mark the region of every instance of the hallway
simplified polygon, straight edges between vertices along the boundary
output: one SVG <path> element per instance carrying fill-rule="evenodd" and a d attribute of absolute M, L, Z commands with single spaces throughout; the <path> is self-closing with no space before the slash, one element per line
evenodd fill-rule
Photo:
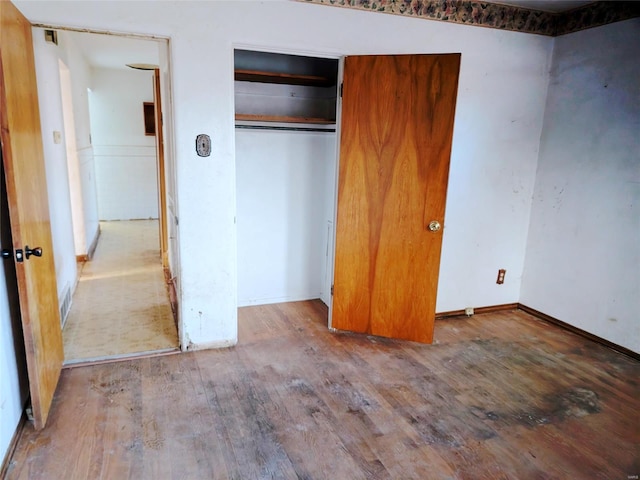
<path fill-rule="evenodd" d="M 101 233 L 93 259 L 82 266 L 78 286 L 74 294 L 70 313 L 63 330 L 65 365 L 178 350 L 178 338 L 176 325 L 172 313 L 159 253 L 157 220 L 101 222 Z"/>

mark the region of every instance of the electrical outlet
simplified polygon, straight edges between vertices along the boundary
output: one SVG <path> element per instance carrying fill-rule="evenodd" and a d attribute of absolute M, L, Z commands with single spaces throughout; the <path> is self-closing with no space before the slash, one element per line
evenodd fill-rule
<path fill-rule="evenodd" d="M 496 282 L 498 284 L 503 284 L 505 279 L 506 271 L 505 269 L 499 269 L 498 272 L 498 274 Z"/>
<path fill-rule="evenodd" d="M 470 317 L 470 316 L 474 315 L 474 308 L 470 307 L 466 307 L 468 308 L 465 308 L 465 314 Z"/>

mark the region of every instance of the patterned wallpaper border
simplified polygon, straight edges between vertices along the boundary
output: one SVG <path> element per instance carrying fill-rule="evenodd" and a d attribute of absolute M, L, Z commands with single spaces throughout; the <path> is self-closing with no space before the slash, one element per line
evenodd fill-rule
<path fill-rule="evenodd" d="M 427 0 L 297 0 L 304 2 L 407 16 L 514 31 L 552 36 L 562 35 L 593 27 L 599 26 L 640 16 L 640 2 L 632 1 L 598 1 L 580 8 L 561 13 L 553 13 L 499 4 L 472 1 L 450 0 L 433 1 Z"/>
<path fill-rule="evenodd" d="M 590 28 L 638 17 L 640 16 L 640 3 L 633 1 L 599 1 L 580 8 L 557 15 L 559 17 L 556 25 L 555 36 L 563 35 Z"/>

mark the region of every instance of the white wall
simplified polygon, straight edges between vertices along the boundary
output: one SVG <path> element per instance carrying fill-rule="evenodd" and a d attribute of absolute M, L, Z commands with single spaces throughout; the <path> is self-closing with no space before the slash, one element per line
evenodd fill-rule
<path fill-rule="evenodd" d="M 75 255 L 85 255 L 98 232 L 98 225 L 93 156 L 89 131 L 89 114 L 87 96 L 87 89 L 90 85 L 89 67 L 81 51 L 67 32 L 58 31 L 58 46 L 44 41 L 43 29 L 34 27 L 33 31 L 38 86 L 44 93 L 40 95 L 40 107 L 45 113 L 42 117 L 45 152 L 45 156 L 50 159 L 57 158 L 54 163 L 49 163 L 53 172 L 50 187 L 62 191 L 66 189 L 70 199 L 73 230 L 73 239 L 70 245 L 75 245 Z M 51 148 L 52 133 L 49 129 L 54 128 L 63 133 L 63 143 Z M 56 178 L 62 174 L 63 168 L 68 177 L 66 188 L 62 177 L 59 184 Z M 61 157 L 65 149 L 64 156 L 66 165 L 62 165 Z M 54 217 L 59 213 L 51 211 Z"/>
<path fill-rule="evenodd" d="M 57 45 L 45 42 L 41 29 L 35 29 L 33 33 L 37 82 L 45 164 L 54 258 L 59 301 L 66 291 L 70 292 L 74 289 L 77 279 L 77 270 L 73 228 L 69 190 L 69 181 L 67 165 L 67 153 L 63 134 L 64 130 L 63 112 L 60 92 L 59 60 L 62 48 Z M 59 143 L 54 143 L 54 131 L 60 135 Z"/>
<path fill-rule="evenodd" d="M 65 113 L 65 125 L 69 124 L 71 131 L 67 132 L 71 143 L 67 145 L 67 162 L 69 166 L 69 185 L 71 196 L 71 211 L 73 215 L 73 226 L 76 243 L 76 255 L 86 255 L 98 234 L 98 206 L 96 192 L 95 165 L 91 143 L 88 89 L 91 85 L 91 70 L 81 51 L 76 38 L 66 32 L 58 31 L 58 38 L 64 48 L 66 55 L 60 74 L 63 88 L 62 93 L 63 97 L 71 95 L 71 110 Z M 64 66 L 68 69 L 69 79 L 63 78 L 67 75 Z"/>
<path fill-rule="evenodd" d="M 640 18 L 559 37 L 556 41 L 535 190 L 521 299 L 522 303 L 624 347 L 640 352 L 640 222 L 640 63 L 637 58 L 640 47 Z"/>
<path fill-rule="evenodd" d="M 76 40 L 72 41 L 67 36 L 67 65 L 71 73 L 71 82 L 73 98 L 73 108 L 75 121 L 76 144 L 78 159 L 78 171 L 80 188 L 79 192 L 72 189 L 72 194 L 76 195 L 78 199 L 71 204 L 82 204 L 82 212 L 81 225 L 83 229 L 83 236 L 84 242 L 81 246 L 81 255 L 87 254 L 89 249 L 96 239 L 100 228 L 98 216 L 98 199 L 96 191 L 96 169 L 91 138 L 91 121 L 89 111 L 89 95 L 88 90 L 91 86 L 91 69 L 80 51 Z M 64 32 L 58 32 L 58 39 Z"/>
<path fill-rule="evenodd" d="M 335 172 L 335 133 L 248 130 L 236 129 L 238 262 L 238 306 L 320 298 L 324 292 L 324 275 L 327 259 L 327 222 L 333 219 L 333 212 L 326 212 L 325 205 L 328 198 L 332 204 L 335 193 L 334 184 L 327 185 L 323 180 Z"/>
<path fill-rule="evenodd" d="M 15 269 L 12 262 L 4 262 L 0 266 L 0 463 L 4 459 L 11 441 L 21 418 L 24 405 L 28 396 L 28 385 L 19 307 L 18 302 Z M 2 240 L 0 248 L 11 248 L 9 219 L 5 198 L 0 198 L 0 235 Z"/>
<path fill-rule="evenodd" d="M 82 193 L 79 155 L 76 142 L 76 130 L 73 103 L 73 88 L 71 74 L 69 69 L 62 59 L 58 59 L 59 68 L 60 96 L 63 119 L 69 194 L 70 198 L 75 250 L 77 256 L 86 254 L 87 248 L 87 243 L 84 218 L 84 207 L 82 201 Z M 55 97 L 46 100 L 54 104 L 59 103 Z"/>
<path fill-rule="evenodd" d="M 16 0 L 17 7 L 32 21 L 115 31 L 162 35 L 171 37 L 175 118 L 182 285 L 180 294 L 184 347 L 197 348 L 234 344 L 237 337 L 236 181 L 235 174 L 233 46 L 296 53 L 345 55 L 385 53 L 435 53 L 462 52 L 462 63 L 437 309 L 441 311 L 473 306 L 518 302 L 547 81 L 552 39 L 539 36 L 293 2 L 127 2 L 127 15 L 122 15 L 118 2 L 77 2 L 71 10 L 60 3 Z M 197 157 L 194 147 L 195 136 L 201 132 L 211 135 L 213 148 L 211 157 Z M 498 267 L 508 269 L 505 286 L 494 284 Z M 209 255 L 198 254 L 205 245 Z"/>
<path fill-rule="evenodd" d="M 0 268 L 0 463 L 4 457 L 20 420 L 28 394 L 28 387 L 26 369 L 24 358 L 24 345 L 20 343 L 22 339 L 19 311 L 12 313 L 9 307 L 7 292 L 7 280 L 4 268 Z M 8 228 L 4 224 L 1 228 Z"/>
<path fill-rule="evenodd" d="M 145 136 L 144 127 L 143 102 L 153 102 L 153 71 L 95 68 L 92 71 L 92 89 L 89 101 L 91 116 L 91 129 L 96 167 L 98 210 L 100 220 L 124 220 L 158 218 L 158 199 L 155 136 Z"/>
<path fill-rule="evenodd" d="M 70 152 L 68 159 L 70 174 L 70 190 L 76 247 L 76 255 L 86 255 L 94 242 L 99 231 L 99 226 L 97 205 L 95 164 L 90 132 L 90 119 L 88 97 L 88 89 L 91 85 L 91 75 L 90 68 L 75 38 L 67 32 L 58 31 L 59 44 L 62 48 L 61 59 L 69 70 L 71 82 L 71 96 L 73 115 L 74 141 L 70 148 L 76 152 Z"/>

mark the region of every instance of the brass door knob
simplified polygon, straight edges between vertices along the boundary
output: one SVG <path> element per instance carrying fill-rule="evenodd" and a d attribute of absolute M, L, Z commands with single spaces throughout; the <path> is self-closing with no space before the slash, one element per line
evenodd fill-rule
<path fill-rule="evenodd" d="M 441 225 L 438 221 L 434 220 L 430 222 L 428 226 L 429 231 L 433 232 L 437 232 L 441 229 Z"/>

